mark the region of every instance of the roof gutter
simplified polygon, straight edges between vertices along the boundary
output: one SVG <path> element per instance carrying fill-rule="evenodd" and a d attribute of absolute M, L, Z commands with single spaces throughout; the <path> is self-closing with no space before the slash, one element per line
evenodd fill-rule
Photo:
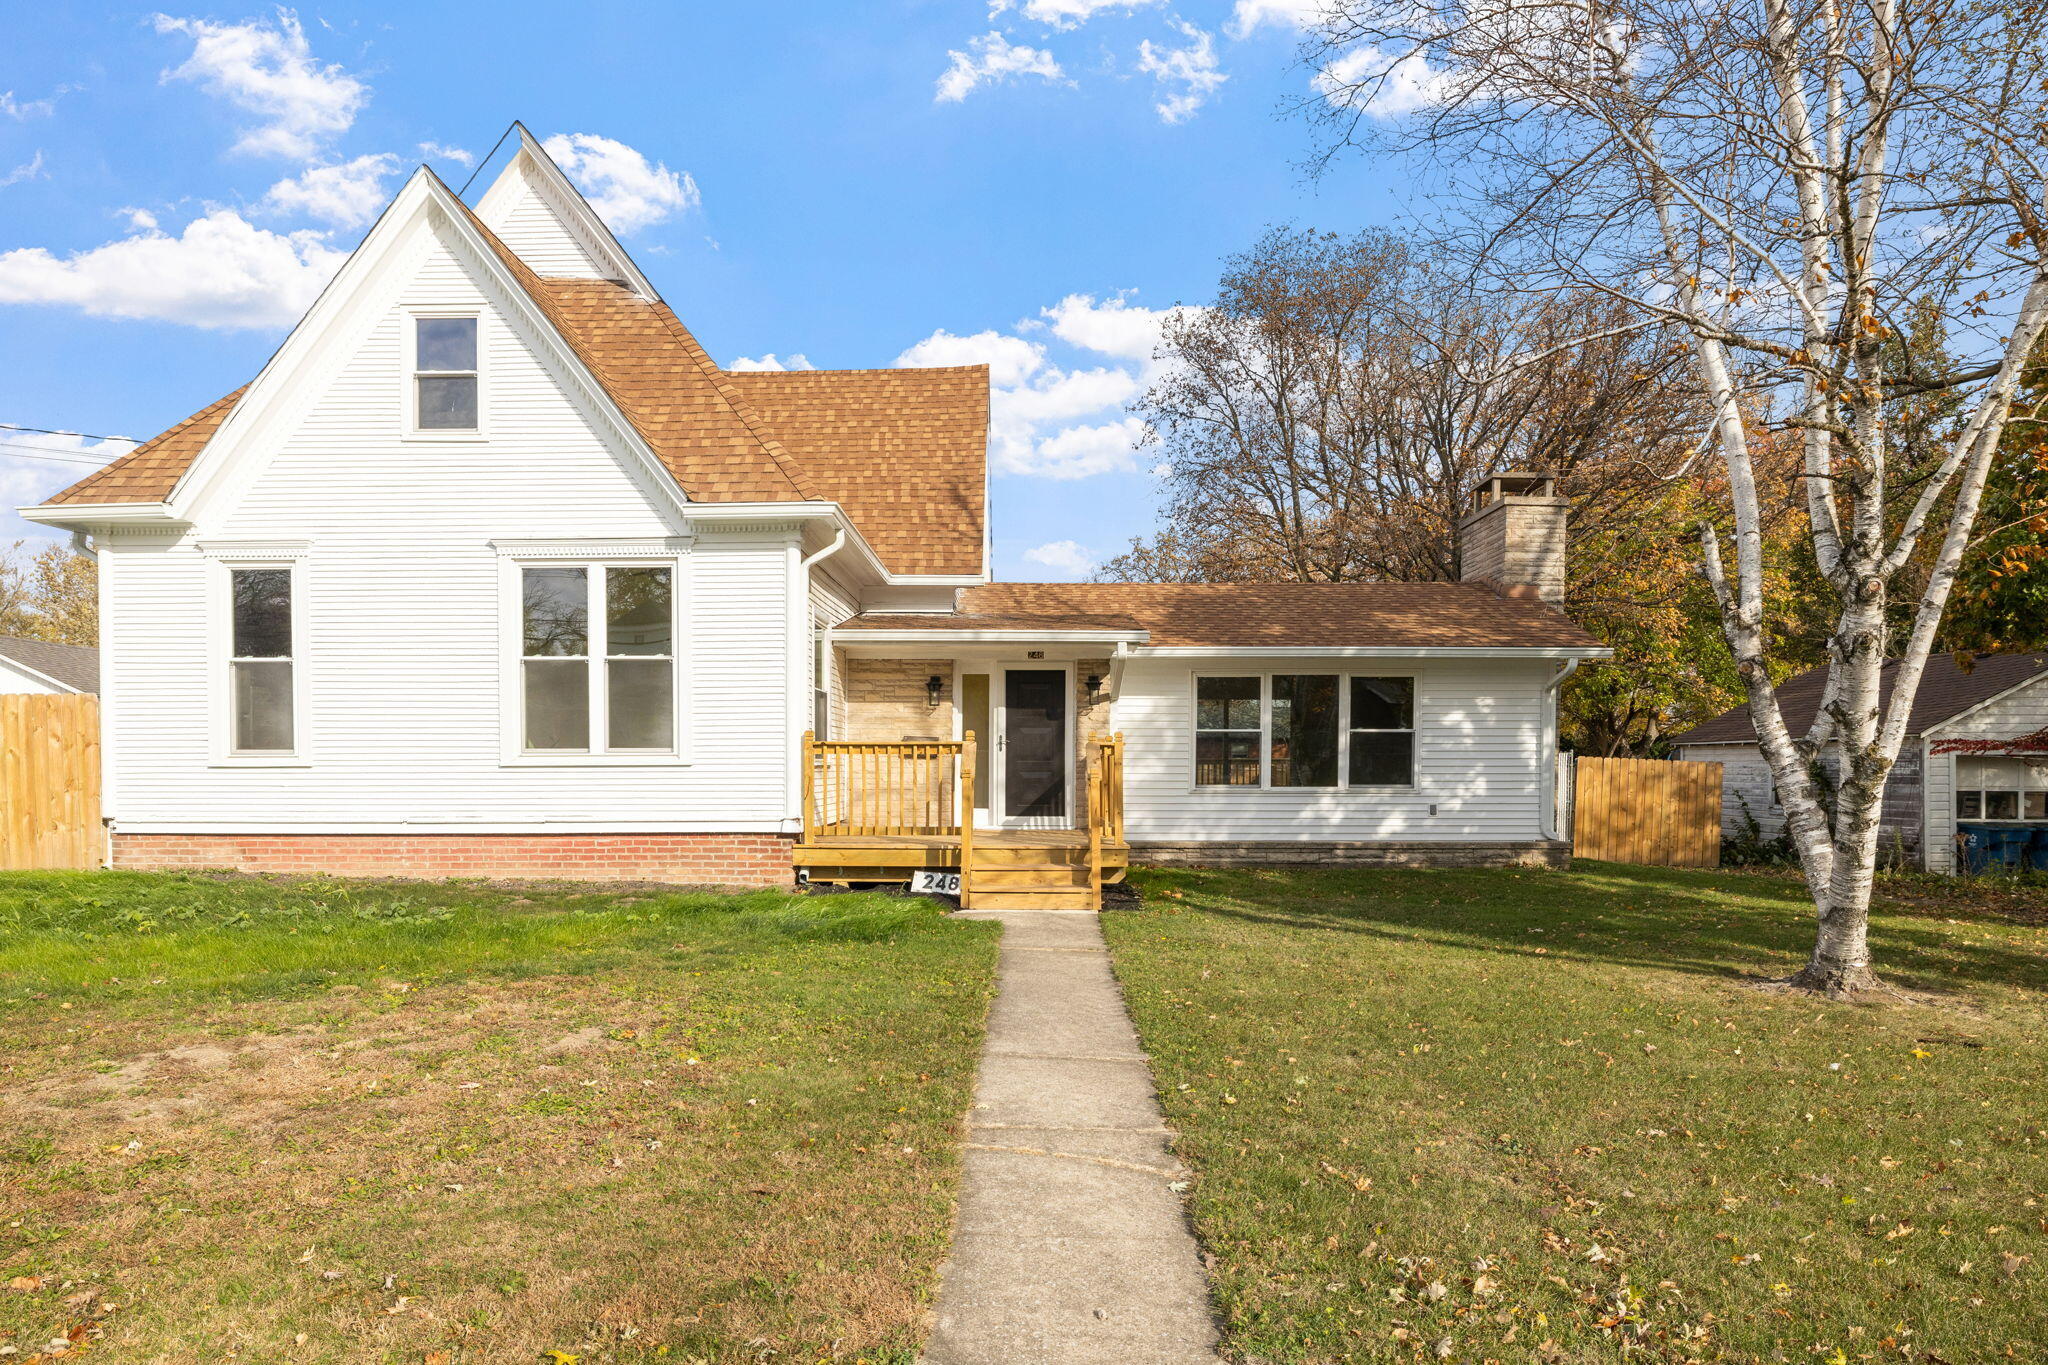
<path fill-rule="evenodd" d="M 1573 661 L 1611 659 L 1613 650 L 1598 645 L 1574 647 L 1448 646 L 1141 646 L 1131 650 L 1134 658 L 1327 658 L 1568 660 Z"/>
<path fill-rule="evenodd" d="M 1123 650 L 1147 637 L 1143 631 L 1025 629 L 1021 630 L 977 630 L 934 628 L 889 630 L 861 629 L 831 631 L 831 638 L 836 643 L 847 646 L 915 644 L 1003 644 L 1026 643 L 1061 644 L 1112 644 Z"/>

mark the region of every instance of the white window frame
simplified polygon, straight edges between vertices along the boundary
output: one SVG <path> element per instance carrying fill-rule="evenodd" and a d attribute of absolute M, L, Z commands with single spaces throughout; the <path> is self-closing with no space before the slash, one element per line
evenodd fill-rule
<path fill-rule="evenodd" d="M 464 443 L 488 440 L 489 409 L 486 364 L 486 327 L 481 309 L 407 307 L 401 310 L 404 322 L 401 406 L 403 435 L 405 440 Z M 417 380 L 423 375 L 469 373 L 457 371 L 421 371 L 418 367 L 418 324 L 422 321 L 442 319 L 473 320 L 477 325 L 477 350 L 475 375 L 477 386 L 477 422 L 473 429 L 422 428 L 419 424 Z"/>
<path fill-rule="evenodd" d="M 2048 770 L 2010 754 L 1958 754 L 1955 758 L 1951 797 L 1952 819 L 1958 823 L 1983 823 L 2005 825 L 2043 824 L 2043 818 L 2026 814 L 2026 794 L 2048 791 Z M 2016 763 L 2020 769 L 2021 783 L 2014 788 L 1965 786 L 1962 781 L 1964 763 L 1986 761 Z M 2016 814 L 2010 817 L 1993 817 L 1986 814 L 1965 815 L 1960 812 L 1961 799 L 1967 794 L 1978 794 L 1980 811 L 1987 808 L 1989 794 L 2006 792 L 2015 794 Z"/>
<path fill-rule="evenodd" d="M 596 767 L 685 766 L 691 762 L 688 625 L 691 618 L 687 544 L 678 538 L 628 541 L 494 543 L 501 560 L 501 616 L 504 624 L 501 677 L 501 767 Z M 608 749 L 608 648 L 603 571 L 612 568 L 667 568 L 671 575 L 672 748 L 663 750 Z M 588 731 L 594 746 L 587 750 L 530 750 L 525 747 L 524 628 L 523 574 L 527 568 L 580 568 L 586 572 L 590 637 L 586 659 L 590 672 Z"/>
<path fill-rule="evenodd" d="M 201 552 L 207 557 L 209 766 L 227 768 L 294 768 L 311 766 L 314 752 L 308 598 L 309 582 L 304 543 L 201 544 Z M 233 570 L 274 569 L 290 573 L 293 749 L 287 750 L 238 750 L 234 746 Z"/>
<path fill-rule="evenodd" d="M 1420 766 L 1423 744 L 1421 673 L 1410 669 L 1322 668 L 1305 659 L 1299 666 L 1252 670 L 1236 669 L 1190 670 L 1188 689 L 1188 716 L 1190 721 L 1187 776 L 1189 793 L 1201 794 L 1271 792 L 1296 795 L 1337 792 L 1382 793 L 1413 793 L 1421 787 Z M 1301 675 L 1335 676 L 1338 680 L 1338 782 L 1333 786 L 1274 786 L 1271 761 L 1273 677 Z M 1198 784 L 1196 752 L 1201 728 L 1199 724 L 1199 681 L 1210 678 L 1259 679 L 1259 748 L 1260 782 L 1256 785 Z M 1353 678 L 1404 678 L 1412 687 L 1413 723 L 1408 733 L 1414 736 L 1410 782 L 1397 784 L 1353 784 L 1350 779 L 1351 723 L 1351 686 Z"/>

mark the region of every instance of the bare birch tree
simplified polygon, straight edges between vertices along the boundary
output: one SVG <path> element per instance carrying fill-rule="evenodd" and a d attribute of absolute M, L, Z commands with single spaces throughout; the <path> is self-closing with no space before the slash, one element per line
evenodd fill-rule
<path fill-rule="evenodd" d="M 1729 505 L 1701 530 L 1702 559 L 1819 918 L 1814 951 L 1793 984 L 1835 995 L 1875 986 L 1866 934 L 1882 798 L 2025 364 L 2048 323 L 2048 112 L 2043 103 L 2042 7 L 1982 0 L 1721 0 L 1336 0 L 1314 59 L 1332 150 L 1350 142 L 1394 143 L 1435 156 L 1476 230 L 1473 257 L 1509 288 L 1600 290 L 1630 308 L 1639 323 L 1681 333 L 1709 408 L 1700 439 L 1724 471 Z M 1769 683 L 1772 606 L 1763 588 L 1765 503 L 1780 491 L 1759 483 L 1753 451 L 1760 420 L 1797 435 L 1814 567 L 1830 592 L 1829 681 L 1812 727 L 1791 734 Z M 1935 392 L 1953 398 L 1951 435 L 1935 461 L 1902 480 L 1900 403 Z M 1934 320 L 1949 364 L 1927 373 L 1898 340 L 1913 309 Z M 1887 629 L 1892 595 L 1918 589 L 1899 631 Z M 1836 788 L 1831 814 L 1813 769 L 1830 758 Z M 1899 660 L 1889 700 L 1880 691 L 1886 656 Z"/>

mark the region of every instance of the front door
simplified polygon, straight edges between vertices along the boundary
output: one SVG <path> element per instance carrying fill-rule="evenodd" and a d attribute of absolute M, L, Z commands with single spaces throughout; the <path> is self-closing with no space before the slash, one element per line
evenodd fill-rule
<path fill-rule="evenodd" d="M 1067 674 L 1064 669 L 1016 669 L 1003 673 L 1002 785 L 1005 823 L 1041 828 L 1065 828 L 1068 824 Z"/>

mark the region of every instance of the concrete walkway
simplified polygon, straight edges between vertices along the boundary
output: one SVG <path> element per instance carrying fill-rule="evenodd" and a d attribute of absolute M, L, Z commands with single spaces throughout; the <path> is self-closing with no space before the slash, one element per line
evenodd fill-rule
<path fill-rule="evenodd" d="M 1218 1360 L 1206 1285 L 1175 1183 L 1186 1174 L 1171 1157 L 1150 1071 L 1114 979 L 1097 915 L 1088 912 L 1006 911 L 968 915 L 1005 924 L 998 984 L 968 1130 L 958 1225 L 943 1276 L 925 1365 L 1213 1365 Z"/>

